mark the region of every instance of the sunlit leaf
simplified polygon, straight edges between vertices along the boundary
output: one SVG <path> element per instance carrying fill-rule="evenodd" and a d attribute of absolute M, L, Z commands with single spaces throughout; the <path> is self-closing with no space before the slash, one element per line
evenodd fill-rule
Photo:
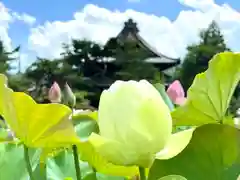
<path fill-rule="evenodd" d="M 40 161 L 44 163 L 48 158 L 57 156 L 57 155 L 63 151 L 68 150 L 66 149 L 71 148 L 71 145 L 70 145 L 66 147 L 52 148 L 43 148 L 42 151 L 40 158 Z"/>
<path fill-rule="evenodd" d="M 69 118 L 71 113 L 71 109 L 66 106 L 59 104 L 37 104 L 31 97 L 24 93 L 18 92 L 14 92 L 7 87 L 7 81 L 4 75 L 0 74 L 0 113 L 8 124 L 15 135 L 29 147 L 45 147 L 43 148 L 52 147 L 60 147 L 78 143 L 79 139 L 76 134 L 73 126 Z"/>
<path fill-rule="evenodd" d="M 37 104 L 31 97 L 24 93 L 14 92 L 7 87 L 6 82 L 6 78 L 4 75 L 0 75 L 0 113 L 4 118 L 9 125 L 11 129 L 15 134 L 17 138 L 24 142 L 27 146 L 32 147 L 60 147 L 78 143 L 79 139 L 76 134 L 74 130 L 73 126 L 69 118 L 71 111 L 69 107 L 59 104 Z"/>
<path fill-rule="evenodd" d="M 15 93 L 14 91 L 13 98 L 14 102 L 14 106 L 16 110 L 16 114 L 17 118 L 15 122 L 17 121 L 18 127 L 18 136 L 27 146 L 36 147 L 62 147 L 67 146 L 70 144 L 75 144 L 79 142 L 79 139 L 76 134 L 69 118 L 71 111 L 68 107 L 60 104 L 36 104 L 33 99 L 29 96 L 23 93 Z M 14 123 L 14 121 L 8 120 L 10 125 Z M 24 101 L 24 107 L 22 104 Z"/>
<path fill-rule="evenodd" d="M 180 153 L 176 156 L 170 159 L 166 159 L 162 160 L 156 159 L 151 168 L 149 174 L 149 180 L 155 180 L 168 175 L 180 175 L 190 180 L 206 180 L 208 179 L 215 180 L 219 179 L 224 180 L 236 180 L 239 174 L 240 164 L 240 131 L 232 126 L 219 124 L 208 124 L 199 127 L 195 129 L 193 133 L 192 138 L 186 148 Z"/>
<path fill-rule="evenodd" d="M 200 125 L 210 123 L 218 123 L 224 121 L 224 118 L 233 93 L 240 79 L 240 54 L 232 53 L 228 52 L 224 52 L 217 55 L 209 62 L 209 66 L 208 70 L 203 73 L 201 73 L 196 76 L 192 85 L 188 91 L 187 101 L 185 105 L 178 108 L 172 112 L 172 116 L 174 121 L 174 125 L 184 126 L 187 125 Z"/>
<path fill-rule="evenodd" d="M 16 119 L 16 115 L 15 110 L 13 106 L 13 91 L 7 87 L 7 77 L 5 75 L 1 74 L 0 75 L 0 115 L 6 120 L 10 120 L 10 119 L 14 120 Z M 13 129 L 17 129 L 17 123 L 16 123 L 11 126 L 14 126 Z M 16 131 L 15 133 L 17 133 Z"/>

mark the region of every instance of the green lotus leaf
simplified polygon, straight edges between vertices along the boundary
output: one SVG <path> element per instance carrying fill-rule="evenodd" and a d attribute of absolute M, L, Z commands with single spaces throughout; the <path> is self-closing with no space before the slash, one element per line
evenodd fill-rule
<path fill-rule="evenodd" d="M 187 95 L 187 100 L 186 104 L 180 107 L 176 108 L 176 110 L 172 112 L 172 116 L 174 121 L 174 125 L 183 126 L 196 126 L 205 124 L 210 123 L 216 123 L 223 122 L 226 114 L 227 109 L 234 91 L 240 79 L 240 54 L 233 53 L 229 52 L 223 52 L 225 53 L 220 53 L 215 56 L 210 60 L 208 69 L 203 73 L 198 74 L 195 78 L 193 83 L 189 89 Z"/>
<path fill-rule="evenodd" d="M 64 105 L 60 104 L 38 104 L 28 95 L 24 93 L 18 92 L 14 92 L 6 86 L 6 77 L 0 73 L 0 113 L 8 124 L 15 135 L 19 139 L 26 145 L 29 147 L 36 147 L 49 148 L 62 147 L 66 146 L 70 144 L 76 144 L 80 142 L 79 139 L 74 130 L 74 128 L 69 118 L 71 113 L 71 109 Z"/>
<path fill-rule="evenodd" d="M 72 116 L 72 120 L 73 124 L 77 124 L 83 121 L 87 121 L 91 120 L 93 121 L 97 121 L 98 117 L 97 118 L 98 114 L 97 111 L 83 110 L 75 110 Z"/>
<path fill-rule="evenodd" d="M 76 178 L 76 173 L 75 168 L 73 155 L 71 149 L 67 150 L 61 150 L 63 151 L 57 153 L 54 157 L 48 157 L 47 161 L 43 162 L 45 163 L 47 168 L 46 175 L 48 180 L 56 180 L 71 179 L 75 180 Z M 83 178 L 88 175 L 88 174 L 93 172 L 92 168 L 85 162 L 79 161 L 81 172 L 82 179 Z M 40 168 L 41 162 L 39 166 L 38 166 L 34 172 L 35 173 L 35 177 L 42 177 L 41 172 L 41 166 Z"/>
<path fill-rule="evenodd" d="M 49 180 L 62 180 L 68 178 L 76 179 L 76 174 L 73 157 L 72 153 L 69 151 L 63 151 L 53 158 L 49 158 L 47 162 L 47 176 Z M 81 176 L 84 177 L 93 170 L 87 165 L 89 164 L 80 161 Z"/>
<path fill-rule="evenodd" d="M 27 146 L 36 147 L 43 147 L 41 148 L 50 147 L 62 147 L 67 146 L 70 144 L 76 144 L 80 142 L 80 141 L 74 130 L 73 126 L 69 118 L 71 111 L 68 107 L 60 104 L 36 104 L 33 99 L 29 96 L 23 93 L 13 93 L 14 101 L 14 106 L 16 110 L 16 114 L 17 118 L 15 122 L 17 122 L 18 126 L 17 130 L 19 137 Z M 11 121 L 10 125 L 14 123 L 14 121 Z M 24 107 L 22 104 L 24 101 Z"/>
<path fill-rule="evenodd" d="M 186 148 L 180 153 L 174 157 L 169 159 L 156 159 L 150 169 L 149 174 L 149 180 L 154 180 L 170 175 L 179 175 L 184 177 L 190 180 L 219 180 L 217 179 L 226 180 L 236 180 L 240 172 L 240 131 L 232 126 L 219 124 L 208 124 L 196 128 L 192 135 L 192 137 Z"/>
<path fill-rule="evenodd" d="M 7 144 L 1 143 L 0 146 L 0 179 L 3 180 L 25 180 L 29 178 L 25 163 L 24 157 L 23 146 L 19 146 L 15 144 Z M 40 151 L 38 150 L 33 149 L 29 149 L 29 158 L 31 162 L 34 171 L 37 165 L 40 153 Z"/>

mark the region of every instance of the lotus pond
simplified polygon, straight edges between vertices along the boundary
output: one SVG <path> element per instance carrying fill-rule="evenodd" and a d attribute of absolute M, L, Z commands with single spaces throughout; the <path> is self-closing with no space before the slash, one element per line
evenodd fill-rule
<path fill-rule="evenodd" d="M 70 88 L 66 85 L 67 93 L 70 99 L 69 106 L 62 104 L 60 100 L 61 91 L 55 83 L 49 92 L 52 102 L 48 104 L 38 104 L 28 95 L 22 92 L 13 92 L 7 85 L 6 75 L 0 74 L 0 114 L 3 118 L 0 122 L 0 180 L 121 180 L 125 179 L 142 180 L 236 180 L 240 173 L 240 135 L 239 126 L 234 120 L 234 116 L 227 111 L 233 94 L 240 79 L 240 53 L 223 52 L 213 57 L 207 70 L 197 75 L 185 96 L 179 81 L 173 82 L 166 91 L 162 84 L 150 84 L 147 80 L 135 81 L 117 81 L 108 89 L 102 92 L 98 111 L 82 110 L 74 109 L 75 100 Z"/>

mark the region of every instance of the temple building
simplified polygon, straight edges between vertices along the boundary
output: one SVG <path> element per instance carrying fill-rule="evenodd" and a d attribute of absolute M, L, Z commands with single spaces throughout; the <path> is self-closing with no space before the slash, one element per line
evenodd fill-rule
<path fill-rule="evenodd" d="M 117 46 L 124 48 L 124 44 L 131 42 L 132 45 L 133 43 L 136 48 L 137 48 L 138 52 L 141 52 L 141 58 L 143 58 L 147 63 L 151 63 L 156 68 L 165 76 L 165 79 L 169 78 L 169 74 L 164 72 L 180 64 L 180 59 L 178 58 L 172 58 L 165 55 L 159 52 L 153 47 L 149 44 L 140 36 L 138 26 L 137 28 L 137 23 L 132 20 L 134 19 L 128 19 L 124 24 L 123 28 L 116 37 L 110 38 L 106 44 L 105 46 L 113 47 L 115 47 L 112 49 L 116 49 Z M 112 83 L 110 79 L 108 80 L 106 77 L 112 77 L 113 74 L 117 71 L 119 67 L 114 63 L 113 64 L 114 59 L 106 59 L 105 58 L 104 63 L 106 66 L 105 77 L 99 77 L 95 80 L 97 81 L 99 86 L 106 88 L 107 87 Z"/>
<path fill-rule="evenodd" d="M 180 59 L 176 59 L 169 57 L 166 56 L 157 51 L 157 50 L 145 41 L 139 34 L 139 30 L 136 23 L 131 19 L 130 19 L 124 23 L 124 27 L 123 28 L 117 36 L 116 38 L 119 43 L 123 43 L 127 41 L 131 41 L 136 43 L 136 46 L 144 52 L 145 52 L 146 56 L 145 60 L 146 62 L 154 64 L 160 71 L 163 71 L 170 68 L 175 66 L 179 64 L 180 63 Z"/>

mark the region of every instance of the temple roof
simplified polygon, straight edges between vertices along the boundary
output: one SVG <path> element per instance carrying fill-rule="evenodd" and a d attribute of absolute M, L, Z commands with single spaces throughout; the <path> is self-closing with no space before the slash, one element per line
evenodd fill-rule
<path fill-rule="evenodd" d="M 173 66 L 178 64 L 180 63 L 180 59 L 178 58 L 172 58 L 165 55 L 159 52 L 142 38 L 139 33 L 139 30 L 137 26 L 137 23 L 133 21 L 134 20 L 130 18 L 129 20 L 124 23 L 124 27 L 117 36 L 116 38 L 120 41 L 124 41 L 123 42 L 127 39 L 135 39 L 140 44 L 142 48 L 146 49 L 147 51 L 151 53 L 151 57 L 147 58 L 146 61 L 154 63 L 173 63 Z"/>

